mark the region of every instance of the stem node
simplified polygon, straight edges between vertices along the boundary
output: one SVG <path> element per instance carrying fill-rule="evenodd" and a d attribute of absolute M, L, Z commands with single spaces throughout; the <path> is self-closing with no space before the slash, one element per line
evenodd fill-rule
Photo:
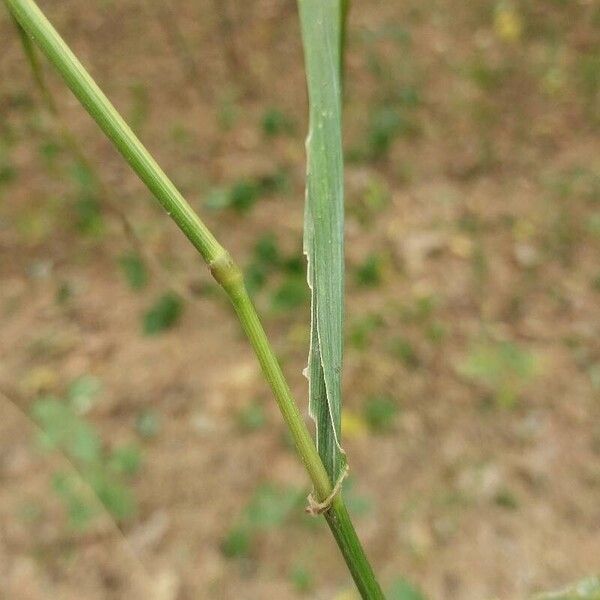
<path fill-rule="evenodd" d="M 242 271 L 233 260 L 231 256 L 227 251 L 223 251 L 212 260 L 209 265 L 210 271 L 213 277 L 226 292 L 231 296 L 237 293 L 244 285 Z"/>

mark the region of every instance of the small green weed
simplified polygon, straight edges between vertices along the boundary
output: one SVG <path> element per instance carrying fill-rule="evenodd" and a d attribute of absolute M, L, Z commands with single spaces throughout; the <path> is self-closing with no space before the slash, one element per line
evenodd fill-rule
<path fill-rule="evenodd" d="M 273 293 L 271 297 L 271 307 L 274 312 L 281 313 L 287 312 L 304 306 L 308 303 L 310 296 L 304 277 L 293 275 L 286 277 Z"/>
<path fill-rule="evenodd" d="M 258 240 L 253 249 L 252 258 L 245 270 L 247 288 L 252 295 L 256 295 L 265 288 L 269 291 L 269 308 L 275 313 L 284 313 L 305 306 L 309 299 L 309 292 L 306 285 L 304 262 L 297 255 L 285 256 L 281 250 L 275 236 L 270 232 L 265 234 Z M 275 278 L 277 283 L 273 285 L 268 285 L 270 278 Z"/>
<path fill-rule="evenodd" d="M 7 185 L 17 178 L 17 171 L 10 158 L 8 147 L 0 139 L 0 187 Z"/>
<path fill-rule="evenodd" d="M 153 409 L 146 409 L 138 414 L 135 424 L 135 428 L 140 437 L 147 439 L 155 438 L 159 433 L 161 428 L 161 421 L 159 416 Z"/>
<path fill-rule="evenodd" d="M 288 177 L 285 171 L 279 170 L 272 174 L 254 178 L 244 178 L 234 182 L 231 186 L 216 187 L 211 190 L 208 195 L 205 203 L 206 207 L 215 210 L 231 209 L 236 212 L 241 213 L 245 213 L 249 211 L 260 198 L 279 192 L 284 193 L 289 188 Z"/>
<path fill-rule="evenodd" d="M 492 395 L 496 406 L 503 408 L 511 408 L 515 406 L 519 397 L 527 383 L 531 381 L 537 371 L 537 363 L 533 354 L 511 342 L 505 341 L 493 343 L 489 341 L 475 344 L 471 349 L 465 361 L 458 366 L 459 373 L 471 380 L 486 387 Z"/>
<path fill-rule="evenodd" d="M 290 579 L 293 585 L 294 589 L 300 593 L 309 593 L 314 587 L 314 582 L 313 577 L 309 570 L 303 564 L 297 563 L 292 569 L 290 573 Z"/>
<path fill-rule="evenodd" d="M 221 551 L 226 558 L 247 558 L 251 548 L 251 533 L 246 526 L 234 526 L 227 534 L 221 545 Z"/>
<path fill-rule="evenodd" d="M 386 185 L 376 178 L 371 178 L 368 182 L 361 194 L 353 201 L 349 204 L 348 209 L 349 213 L 355 216 L 360 223 L 364 226 L 371 224 L 376 216 L 387 207 L 390 201 L 390 192 Z"/>
<path fill-rule="evenodd" d="M 367 136 L 367 157 L 373 160 L 383 159 L 389 152 L 394 141 L 399 137 L 403 137 L 414 138 L 420 132 L 414 119 L 410 116 L 399 105 L 383 105 L 375 110 L 370 117 L 369 128 Z"/>
<path fill-rule="evenodd" d="M 292 513 L 304 503 L 305 499 L 303 491 L 293 488 L 279 487 L 268 484 L 262 484 L 256 491 L 240 517 L 225 537 L 221 545 L 222 553 L 229 558 L 241 558 L 248 557 L 251 551 L 254 538 L 257 534 L 281 526 L 289 517 Z"/>
<path fill-rule="evenodd" d="M 175 326 L 179 320 L 183 311 L 183 300 L 176 294 L 170 292 L 161 296 L 148 310 L 143 317 L 143 330 L 145 334 L 150 336 L 158 334 Z"/>
<path fill-rule="evenodd" d="M 73 165 L 71 170 L 71 174 L 77 188 L 75 202 L 74 206 L 77 217 L 76 224 L 79 231 L 83 234 L 93 237 L 99 237 L 104 231 L 104 221 L 101 212 L 101 206 L 98 196 L 98 192 L 94 178 L 92 174 L 86 166 L 78 162 Z"/>
<path fill-rule="evenodd" d="M 390 397 L 386 395 L 376 395 L 367 398 L 363 406 L 363 416 L 370 429 L 375 433 L 379 433 L 389 431 L 392 427 L 398 412 L 398 408 L 396 402 Z"/>
<path fill-rule="evenodd" d="M 275 236 L 270 232 L 265 234 L 256 242 L 252 252 L 252 258 L 245 270 L 245 278 L 248 291 L 253 295 L 263 288 L 267 281 L 268 276 L 277 270 L 281 264 L 280 250 Z"/>
<path fill-rule="evenodd" d="M 371 313 L 353 322 L 348 329 L 348 340 L 351 346 L 359 350 L 363 350 L 369 346 L 373 333 L 382 327 L 384 323 L 383 319 L 380 314 Z"/>
<path fill-rule="evenodd" d="M 364 287 L 376 287 L 382 282 L 382 268 L 383 262 L 382 257 L 378 254 L 370 254 L 365 259 L 355 270 L 355 279 L 358 285 Z"/>
<path fill-rule="evenodd" d="M 400 360 L 405 364 L 405 366 L 411 369 L 417 369 L 420 365 L 420 360 L 414 347 L 409 340 L 404 337 L 399 335 L 394 337 L 388 344 L 388 350 L 391 355 Z"/>
<path fill-rule="evenodd" d="M 99 382 L 93 378 L 86 376 L 74 381 L 69 388 L 65 399 L 48 396 L 37 400 L 31 409 L 32 417 L 41 429 L 38 440 L 43 450 L 63 453 L 78 470 L 78 475 L 60 470 L 54 473 L 51 486 L 65 504 L 71 526 L 78 528 L 85 527 L 97 513 L 97 506 L 89 494 L 90 489 L 115 519 L 124 520 L 132 516 L 136 511 L 135 499 L 129 484 L 130 479 L 138 472 L 141 465 L 140 449 L 133 445 L 120 446 L 109 452 L 105 449 L 97 430 L 81 416 L 91 405 L 92 399 L 99 390 Z"/>
<path fill-rule="evenodd" d="M 510 510 L 516 510 L 519 505 L 518 499 L 513 492 L 506 488 L 502 488 L 495 494 L 494 499 L 495 504 L 503 508 Z"/>
<path fill-rule="evenodd" d="M 148 271 L 145 264 L 137 252 L 130 251 L 123 254 L 119 259 L 119 266 L 128 284 L 132 290 L 138 291 L 146 287 L 148 283 L 149 277 Z"/>
<path fill-rule="evenodd" d="M 397 578 L 392 584 L 388 592 L 387 597 L 390 600 L 425 600 L 425 596 L 415 587 L 404 578 Z"/>
<path fill-rule="evenodd" d="M 97 378 L 90 375 L 82 375 L 71 382 L 67 391 L 67 396 L 70 406 L 75 410 L 77 414 L 86 414 L 93 406 L 96 398 L 102 389 L 102 384 Z"/>
<path fill-rule="evenodd" d="M 265 426 L 267 420 L 263 406 L 255 402 L 243 408 L 237 415 L 237 421 L 241 430 L 248 432 L 257 430 Z"/>
<path fill-rule="evenodd" d="M 294 126 L 293 121 L 283 113 L 280 109 L 274 108 L 268 108 L 263 114 L 261 124 L 262 130 L 265 135 L 269 137 L 273 137 L 284 134 L 289 134 L 293 132 Z"/>

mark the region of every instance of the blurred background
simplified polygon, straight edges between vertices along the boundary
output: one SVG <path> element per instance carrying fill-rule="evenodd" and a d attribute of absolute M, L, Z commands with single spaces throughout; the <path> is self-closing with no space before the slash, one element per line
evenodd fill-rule
<path fill-rule="evenodd" d="M 393 600 L 518 598 L 595 573 L 600 550 L 600 6 L 592 0 L 440 2 L 362 0 L 351 7 L 346 66 L 345 113 L 347 276 L 344 435 L 351 471 L 345 494 L 376 571 Z M 40 61 L 60 117 L 46 110 L 4 6 L 0 25 L 0 596 L 13 599 L 80 599 L 305 598 L 351 600 L 356 595 L 325 524 L 302 513 L 309 484 L 253 356 L 223 295 L 191 247 L 87 116 L 45 60 Z M 304 413 L 308 386 L 301 373 L 307 359 L 309 310 L 302 242 L 307 103 L 296 5 L 290 0 L 42 1 L 43 9 L 173 180 L 245 269 L 251 290 Z"/>

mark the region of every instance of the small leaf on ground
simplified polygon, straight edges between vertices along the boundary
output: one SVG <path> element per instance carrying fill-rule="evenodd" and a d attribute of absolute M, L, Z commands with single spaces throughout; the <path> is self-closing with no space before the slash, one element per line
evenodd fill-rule
<path fill-rule="evenodd" d="M 258 488 L 246 510 L 245 515 L 248 522 L 253 528 L 266 528 L 275 527 L 281 525 L 294 509 L 300 505 L 304 500 L 303 493 L 293 488 L 280 488 L 269 485 L 263 485 Z"/>
<path fill-rule="evenodd" d="M 395 401 L 391 397 L 383 395 L 377 395 L 367 399 L 363 408 L 363 415 L 366 422 L 371 429 L 375 432 L 383 432 L 389 430 L 392 426 L 395 418 L 398 412 L 398 408 Z"/>
<path fill-rule="evenodd" d="M 93 405 L 94 399 L 102 389 L 102 385 L 99 379 L 90 375 L 83 375 L 71 382 L 67 391 L 67 397 L 70 404 L 77 413 L 84 414 L 90 410 Z"/>
<path fill-rule="evenodd" d="M 248 431 L 253 431 L 262 428 L 266 423 L 266 416 L 262 405 L 254 403 L 245 407 L 238 413 L 238 417 L 237 419 L 241 429 Z"/>
<path fill-rule="evenodd" d="M 139 435 L 144 438 L 150 438 L 155 437 L 159 433 L 161 425 L 159 416 L 156 412 L 150 409 L 148 409 L 141 412 L 137 417 L 135 426 Z"/>
<path fill-rule="evenodd" d="M 314 586 L 313 576 L 303 565 L 297 564 L 293 568 L 290 574 L 290 578 L 296 590 L 301 593 L 308 593 Z"/>
<path fill-rule="evenodd" d="M 229 531 L 221 544 L 221 550 L 224 556 L 228 558 L 242 558 L 248 556 L 251 544 L 251 534 L 246 527 L 236 526 Z"/>
<path fill-rule="evenodd" d="M 403 578 L 399 578 L 394 582 L 390 588 L 387 596 L 388 600 L 425 600 L 425 596 L 415 587 Z"/>
<path fill-rule="evenodd" d="M 276 108 L 269 108 L 264 113 L 262 119 L 262 129 L 265 135 L 271 137 L 292 132 L 293 128 L 293 123 L 282 111 Z"/>
<path fill-rule="evenodd" d="M 47 397 L 36 401 L 32 409 L 32 415 L 42 430 L 40 440 L 43 446 L 50 450 L 58 449 L 65 451 L 70 458 L 89 464 L 97 462 L 101 455 L 101 444 L 99 436 L 91 426 L 77 415 L 70 407 L 56 398 Z"/>
<path fill-rule="evenodd" d="M 280 312 L 284 312 L 298 308 L 306 304 L 309 298 L 309 293 L 304 279 L 299 277 L 292 276 L 285 279 L 274 292 L 271 298 L 271 305 L 274 311 Z"/>
<path fill-rule="evenodd" d="M 139 471 L 141 464 L 141 456 L 139 448 L 134 445 L 125 445 L 117 448 L 113 451 L 108 460 L 108 466 L 117 473 L 131 476 L 135 474 Z"/>
<path fill-rule="evenodd" d="M 371 254 L 358 266 L 355 272 L 355 278 L 358 285 L 365 287 L 374 287 L 380 284 L 382 279 L 382 262 L 381 257 L 375 254 Z"/>
<path fill-rule="evenodd" d="M 155 335 L 176 325 L 180 317 L 183 310 L 183 303 L 180 297 L 173 293 L 167 293 L 160 297 L 150 309 L 144 314 L 143 321 L 143 330 L 146 335 Z"/>
<path fill-rule="evenodd" d="M 145 265 L 140 256 L 134 252 L 129 252 L 122 255 L 119 260 L 119 265 L 131 289 L 138 291 L 146 287 L 148 280 L 148 273 Z"/>
<path fill-rule="evenodd" d="M 537 371 L 537 363 L 534 355 L 530 352 L 509 341 L 485 342 L 474 345 L 466 359 L 458 367 L 459 373 L 475 382 L 482 384 L 492 392 L 497 406 L 503 408 L 513 408 L 517 402 L 520 394 L 527 383 L 533 378 Z"/>

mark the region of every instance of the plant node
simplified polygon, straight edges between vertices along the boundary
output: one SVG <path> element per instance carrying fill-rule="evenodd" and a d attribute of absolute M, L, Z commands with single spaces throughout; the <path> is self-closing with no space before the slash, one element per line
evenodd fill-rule
<path fill-rule="evenodd" d="M 305 509 L 306 512 L 312 516 L 317 516 L 326 512 L 330 509 L 334 499 L 341 490 L 344 481 L 348 475 L 349 471 L 349 466 L 347 463 L 328 497 L 323 501 L 319 502 L 315 499 L 313 493 L 309 494 L 308 499 L 308 505 Z"/>
<path fill-rule="evenodd" d="M 228 252 L 224 251 L 210 262 L 210 270 L 213 277 L 226 292 L 230 295 L 234 294 L 240 290 L 243 286 L 243 277 L 242 272 L 238 266 L 237 266 Z"/>

